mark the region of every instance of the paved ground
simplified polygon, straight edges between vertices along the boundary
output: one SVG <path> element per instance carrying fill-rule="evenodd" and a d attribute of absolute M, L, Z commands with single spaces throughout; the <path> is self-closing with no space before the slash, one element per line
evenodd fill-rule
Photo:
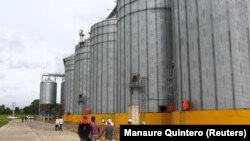
<path fill-rule="evenodd" d="M 22 123 L 21 120 L 12 120 L 6 125 L 1 128 L 0 129 L 0 141 L 78 141 L 80 140 L 76 132 L 78 125 L 76 124 L 69 123 L 65 123 L 63 127 L 63 131 L 55 131 L 53 123 L 47 123 L 39 121 L 25 122 Z M 119 139 L 119 130 L 117 128 L 118 137 L 118 141 Z M 101 125 L 101 129 L 103 128 Z"/>
<path fill-rule="evenodd" d="M 54 130 L 54 126 L 55 125 L 37 121 L 29 122 L 23 122 L 22 124 L 21 120 L 12 120 L 6 125 L 1 128 L 0 129 L 0 141 L 79 141 L 79 138 L 77 134 L 73 132 L 65 130 L 61 131 L 56 131 Z"/>

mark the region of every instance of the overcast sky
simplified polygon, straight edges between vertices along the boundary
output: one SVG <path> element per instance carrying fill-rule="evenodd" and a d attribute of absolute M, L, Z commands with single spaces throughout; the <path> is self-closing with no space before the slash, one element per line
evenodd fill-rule
<path fill-rule="evenodd" d="M 91 26 L 96 23 L 107 17 L 108 15 L 115 6 L 115 0 L 0 0 L 0 105 L 3 104 L 9 108 L 14 101 L 18 107 L 22 108 L 29 105 L 34 100 L 39 98 L 41 77 L 43 73 L 64 73 L 63 58 L 68 56 L 74 53 L 74 49 L 79 40 L 78 34 L 80 29 L 83 29 L 86 34 L 89 32 Z M 61 79 L 57 78 L 58 86 L 61 86 Z M 57 93 L 57 101 L 59 103 L 60 93 Z"/>

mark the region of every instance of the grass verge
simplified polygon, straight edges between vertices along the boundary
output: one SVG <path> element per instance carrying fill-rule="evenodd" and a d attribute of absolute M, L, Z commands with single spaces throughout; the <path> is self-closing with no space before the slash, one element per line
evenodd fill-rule
<path fill-rule="evenodd" d="M 8 115 L 0 115 L 0 128 L 6 124 L 8 123 L 8 118 L 7 120 Z"/>

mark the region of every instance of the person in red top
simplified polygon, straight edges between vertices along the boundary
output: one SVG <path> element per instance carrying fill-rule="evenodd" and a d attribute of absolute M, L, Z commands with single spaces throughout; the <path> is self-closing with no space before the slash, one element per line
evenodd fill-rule
<path fill-rule="evenodd" d="M 83 118 L 80 122 L 78 128 L 78 132 L 77 132 L 80 138 L 80 141 L 87 141 L 89 139 L 90 129 L 90 123 L 88 121 L 88 117 L 87 116 L 83 116 Z"/>
<path fill-rule="evenodd" d="M 82 124 L 89 124 L 88 119 L 89 118 L 85 115 L 84 115 L 82 120 L 79 122 Z"/>

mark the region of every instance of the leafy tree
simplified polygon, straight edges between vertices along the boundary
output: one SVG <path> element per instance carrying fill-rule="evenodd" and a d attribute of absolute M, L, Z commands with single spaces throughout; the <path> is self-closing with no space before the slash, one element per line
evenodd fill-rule
<path fill-rule="evenodd" d="M 0 110 L 4 110 L 5 109 L 5 105 L 1 105 L 0 108 Z"/>
<path fill-rule="evenodd" d="M 23 113 L 25 114 L 29 114 L 30 112 L 29 106 L 27 106 L 23 108 Z"/>
<path fill-rule="evenodd" d="M 39 99 L 37 99 L 33 101 L 30 105 L 23 108 L 23 113 L 26 114 L 33 114 L 37 115 L 39 111 Z"/>
<path fill-rule="evenodd" d="M 12 110 L 11 109 L 7 107 L 4 111 L 3 115 L 4 114 L 12 114 Z"/>
<path fill-rule="evenodd" d="M 20 114 L 21 112 L 22 111 L 18 108 L 20 107 L 15 107 L 15 114 Z"/>
<path fill-rule="evenodd" d="M 5 105 L 1 105 L 0 108 L 0 114 L 11 114 L 12 113 L 11 109 L 7 107 L 6 109 Z"/>
<path fill-rule="evenodd" d="M 31 103 L 30 108 L 30 113 L 32 114 L 36 114 L 37 115 L 39 111 L 39 99 L 35 100 Z"/>

